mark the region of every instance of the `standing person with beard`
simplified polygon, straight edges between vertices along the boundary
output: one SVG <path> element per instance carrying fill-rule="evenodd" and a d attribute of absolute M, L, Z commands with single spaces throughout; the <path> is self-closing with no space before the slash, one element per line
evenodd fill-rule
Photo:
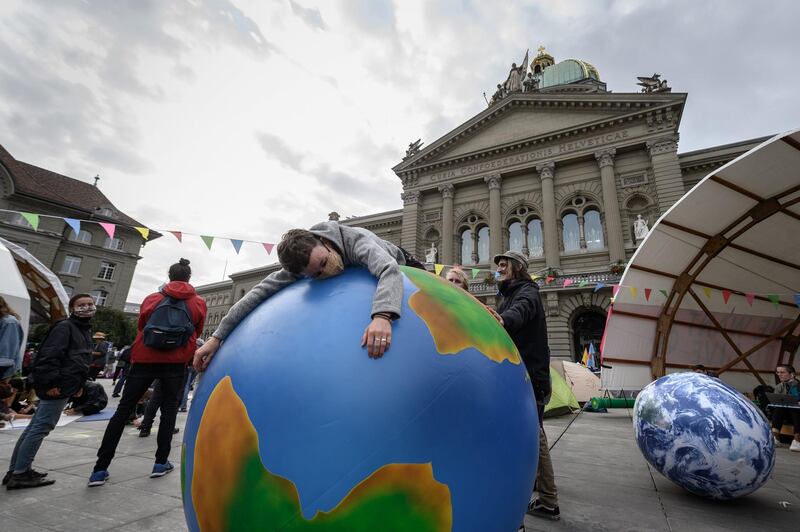
<path fill-rule="evenodd" d="M 528 510 L 528 514 L 556 520 L 560 517 L 554 473 L 547 440 L 543 427 L 543 418 L 544 408 L 550 398 L 551 392 L 550 371 L 549 367 L 550 357 L 545 314 L 538 287 L 527 272 L 527 258 L 521 253 L 514 250 L 494 257 L 499 279 L 498 289 L 502 298 L 496 312 L 492 311 L 496 318 L 505 328 L 520 352 L 531 380 L 537 405 L 539 425 L 539 455 L 536 487 L 539 497 L 531 500 Z"/>
<path fill-rule="evenodd" d="M 44 438 L 54 429 L 68 400 L 81 389 L 88 375 L 93 344 L 90 332 L 92 318 L 96 311 L 94 300 L 89 294 L 77 294 L 70 299 L 68 307 L 70 312 L 69 318 L 57 322 L 50 330 L 41 345 L 33 365 L 32 374 L 35 390 L 40 400 L 33 418 L 16 443 L 7 472 L 3 480 L 9 490 L 44 486 L 54 484 L 54 480 L 45 478 L 48 474 L 35 471 L 31 466 Z"/>
<path fill-rule="evenodd" d="M 132 365 L 127 375 L 118 408 L 107 425 L 100 448 L 97 453 L 97 460 L 88 483 L 90 487 L 103 485 L 109 477 L 108 468 L 113 458 L 127 420 L 134 411 L 137 403 L 156 378 L 160 383 L 162 396 L 161 417 L 157 438 L 157 448 L 151 478 L 162 477 L 175 469 L 169 459 L 178 406 L 183 389 L 184 367 L 191 361 L 196 349 L 196 339 L 202 332 L 207 310 L 205 301 L 197 295 L 195 289 L 189 282 L 192 272 L 187 259 L 180 259 L 178 263 L 173 264 L 168 271 L 169 282 L 157 292 L 147 296 L 142 303 L 138 323 L 138 330 L 131 352 Z"/>

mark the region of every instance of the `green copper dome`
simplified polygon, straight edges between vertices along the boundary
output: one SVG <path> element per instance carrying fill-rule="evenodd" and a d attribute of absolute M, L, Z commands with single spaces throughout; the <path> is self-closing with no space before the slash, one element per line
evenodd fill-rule
<path fill-rule="evenodd" d="M 591 78 L 600 81 L 599 73 L 595 67 L 589 63 L 584 61 L 573 59 L 568 59 L 554 65 L 548 66 L 541 73 L 533 75 L 539 79 L 539 89 L 560 85 L 570 84 L 578 81 Z"/>

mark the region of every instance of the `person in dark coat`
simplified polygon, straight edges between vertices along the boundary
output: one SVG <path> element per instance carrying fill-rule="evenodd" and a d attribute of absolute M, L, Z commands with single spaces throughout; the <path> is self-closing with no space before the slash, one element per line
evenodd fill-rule
<path fill-rule="evenodd" d="M 35 471 L 31 467 L 42 441 L 55 427 L 68 400 L 80 390 L 87 379 L 93 346 L 90 330 L 92 318 L 96 311 L 94 300 L 89 294 L 77 294 L 71 298 L 68 306 L 70 314 L 69 318 L 59 321 L 52 327 L 43 341 L 34 362 L 31 375 L 36 393 L 40 400 L 33 418 L 16 443 L 11 459 L 8 471 L 3 480 L 9 490 L 43 486 L 53 484 L 54 480 L 45 478 L 46 474 Z"/>
<path fill-rule="evenodd" d="M 98 413 L 104 409 L 108 403 L 108 397 L 102 385 L 93 381 L 87 380 L 82 387 L 76 394 L 72 396 L 68 405 L 70 407 L 64 412 L 68 415 L 90 415 Z"/>
<path fill-rule="evenodd" d="M 494 315 L 504 327 L 518 349 L 531 379 L 536 401 L 540 428 L 539 435 L 539 455 L 536 488 L 539 496 L 531 500 L 528 510 L 528 514 L 556 520 L 560 517 L 554 473 L 547 440 L 542 423 L 545 405 L 549 402 L 551 392 L 550 369 L 550 356 L 547 334 L 546 318 L 538 287 L 527 271 L 527 260 L 521 252 L 509 251 L 494 258 L 499 278 L 498 289 L 502 298 Z"/>

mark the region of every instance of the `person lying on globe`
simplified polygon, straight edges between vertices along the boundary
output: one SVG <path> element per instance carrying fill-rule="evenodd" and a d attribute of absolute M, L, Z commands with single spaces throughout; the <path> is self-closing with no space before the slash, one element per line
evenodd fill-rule
<path fill-rule="evenodd" d="M 272 273 L 252 289 L 230 309 L 208 341 L 196 351 L 193 364 L 197 371 L 204 371 L 221 344 L 239 323 L 262 302 L 290 284 L 303 278 L 316 280 L 328 278 L 339 274 L 348 266 L 364 267 L 377 278 L 378 282 L 371 311 L 371 321 L 364 331 L 361 340 L 362 347 L 367 346 L 369 357 L 380 358 L 391 346 L 392 334 L 391 321 L 400 317 L 403 289 L 403 283 L 399 265 L 406 265 L 425 269 L 422 264 L 402 248 L 380 238 L 366 229 L 341 225 L 333 220 L 313 225 L 310 230 L 292 229 L 283 236 L 277 247 L 278 256 L 282 269 Z"/>

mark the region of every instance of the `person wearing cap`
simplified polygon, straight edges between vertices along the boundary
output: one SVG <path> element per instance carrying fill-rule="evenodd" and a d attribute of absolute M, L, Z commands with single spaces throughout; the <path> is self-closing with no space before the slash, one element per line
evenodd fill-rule
<path fill-rule="evenodd" d="M 93 381 L 96 380 L 101 371 L 105 368 L 106 365 L 108 352 L 110 345 L 106 340 L 106 335 L 102 332 L 96 332 L 92 338 L 95 343 L 92 353 L 92 357 L 89 370 L 89 379 Z"/>
<path fill-rule="evenodd" d="M 550 370 L 549 366 L 550 358 L 545 314 L 538 287 L 527 271 L 528 265 L 526 257 L 520 252 L 511 250 L 494 257 L 494 262 L 497 266 L 498 288 L 502 299 L 493 315 L 504 327 L 518 348 L 531 380 L 536 400 L 540 428 L 539 435 L 539 455 L 536 488 L 540 497 L 531 499 L 528 510 L 528 514 L 557 520 L 560 516 L 553 470 L 547 439 L 542 424 L 544 408 L 550 398 L 551 393 Z"/>

